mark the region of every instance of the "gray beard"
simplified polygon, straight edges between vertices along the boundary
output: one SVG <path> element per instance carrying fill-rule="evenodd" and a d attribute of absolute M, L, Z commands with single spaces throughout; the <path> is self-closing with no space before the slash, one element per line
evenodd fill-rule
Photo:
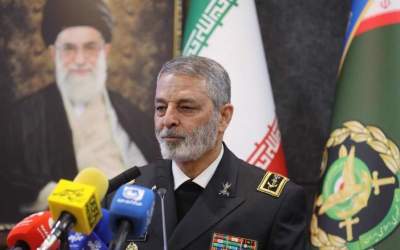
<path fill-rule="evenodd" d="M 98 59 L 94 68 L 93 71 L 83 76 L 76 75 L 69 72 L 63 67 L 61 59 L 58 54 L 56 57 L 56 78 L 57 84 L 59 88 L 62 93 L 73 105 L 78 104 L 87 104 L 104 92 L 106 88 L 105 85 L 107 74 L 107 69 L 106 60 L 104 52 L 99 52 Z"/>
<path fill-rule="evenodd" d="M 160 131 L 156 131 L 156 136 L 159 143 L 162 155 L 164 159 L 169 159 L 182 162 L 188 161 L 195 160 L 199 159 L 204 153 L 208 151 L 214 147 L 217 139 L 218 122 L 219 122 L 218 112 L 214 110 L 209 122 L 197 128 L 193 132 L 186 134 L 177 132 L 175 129 L 171 129 L 165 128 Z M 178 136 L 184 136 L 185 139 L 176 143 L 166 142 L 161 138 L 164 136 L 169 136 L 167 135 Z"/>

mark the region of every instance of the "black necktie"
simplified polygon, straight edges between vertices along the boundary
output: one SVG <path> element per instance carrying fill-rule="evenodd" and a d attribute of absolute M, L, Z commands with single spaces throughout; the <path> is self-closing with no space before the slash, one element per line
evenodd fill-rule
<path fill-rule="evenodd" d="M 196 200 L 203 190 L 203 188 L 190 180 L 189 180 L 180 185 L 179 187 L 175 192 L 176 202 L 178 221 L 182 219 L 192 206 Z"/>

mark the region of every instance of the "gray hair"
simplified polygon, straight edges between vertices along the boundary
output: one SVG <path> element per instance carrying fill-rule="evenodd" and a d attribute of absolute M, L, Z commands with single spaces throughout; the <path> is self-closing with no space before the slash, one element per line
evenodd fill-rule
<path fill-rule="evenodd" d="M 173 59 L 165 63 L 162 67 L 158 75 L 157 80 L 159 80 L 162 75 L 167 74 L 171 74 L 182 75 L 204 79 L 206 82 L 206 86 L 208 94 L 213 103 L 215 108 L 219 108 L 225 104 L 230 103 L 231 95 L 230 79 L 228 74 L 224 68 L 220 64 L 213 60 L 205 57 L 195 56 L 181 56 Z"/>

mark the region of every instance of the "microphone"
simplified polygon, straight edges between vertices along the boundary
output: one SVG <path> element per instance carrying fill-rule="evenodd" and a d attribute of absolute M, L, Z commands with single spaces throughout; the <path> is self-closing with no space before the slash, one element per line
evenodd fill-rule
<path fill-rule="evenodd" d="M 152 214 L 154 209 L 155 199 L 154 201 L 155 196 L 153 191 L 147 188 L 140 186 L 127 184 L 119 188 L 113 198 L 110 208 L 110 221 L 111 229 L 114 234 L 114 239 L 110 245 L 110 249 L 121 249 L 127 238 L 135 238 L 144 237 L 144 236 L 151 221 Z"/>
<path fill-rule="evenodd" d="M 103 208 L 102 207 L 102 212 L 103 216 L 96 226 L 93 231 L 106 245 L 108 245 L 112 239 L 112 232 L 110 227 L 110 223 L 109 221 L 110 215 L 109 211 Z"/>
<path fill-rule="evenodd" d="M 46 211 L 42 212 L 35 213 L 25 218 L 20 222 L 14 226 L 7 236 L 7 246 L 11 249 L 20 250 L 24 250 L 37 249 L 50 232 L 53 222 L 50 212 Z M 59 240 L 49 249 L 58 249 L 59 245 Z"/>
<path fill-rule="evenodd" d="M 100 202 L 103 199 L 108 188 L 108 181 L 106 176 L 101 171 L 96 168 L 86 168 L 77 175 L 73 182 L 67 180 L 61 179 L 48 198 L 49 209 L 53 218 L 58 218 L 53 227 L 50 234 L 46 238 L 38 249 L 43 250 L 49 249 L 55 241 L 72 228 L 77 232 L 80 232 L 89 235 L 99 221 L 102 216 Z"/>
<path fill-rule="evenodd" d="M 165 198 L 167 191 L 168 183 L 168 179 L 166 176 L 164 171 L 160 171 L 160 168 L 157 175 L 157 183 L 159 186 L 158 190 L 157 188 L 157 193 L 160 198 L 161 208 L 162 229 L 163 239 L 163 249 L 166 250 L 168 249 L 167 236 L 166 222 L 165 207 Z"/>
<path fill-rule="evenodd" d="M 138 167 L 135 166 L 127 170 L 116 176 L 109 181 L 109 187 L 107 191 L 107 194 L 109 194 L 113 192 L 118 189 L 121 185 L 125 184 L 130 181 L 137 178 L 137 177 L 141 175 L 141 173 Z"/>
<path fill-rule="evenodd" d="M 97 234 L 93 232 L 89 235 L 88 236 L 81 233 L 70 231 L 68 237 L 68 246 L 69 250 L 76 250 L 89 249 L 104 250 L 108 250 L 107 246 Z"/>
<path fill-rule="evenodd" d="M 162 224 L 163 242 L 163 248 L 164 250 L 168 250 L 167 237 L 166 228 L 165 203 L 165 196 L 167 191 L 165 188 L 161 187 L 157 189 L 157 194 L 159 195 L 161 202 L 161 214 Z"/>
<path fill-rule="evenodd" d="M 109 223 L 109 211 L 103 208 L 102 207 L 102 212 L 103 216 L 94 229 L 92 233 L 88 236 L 78 232 L 70 231 L 68 235 L 68 240 L 69 250 L 95 249 L 101 249 L 108 250 L 107 246 L 110 242 L 112 238 L 112 234 Z"/>

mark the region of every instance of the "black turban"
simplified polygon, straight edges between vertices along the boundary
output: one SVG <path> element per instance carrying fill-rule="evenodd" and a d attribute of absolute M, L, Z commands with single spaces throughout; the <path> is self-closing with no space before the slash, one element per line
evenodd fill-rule
<path fill-rule="evenodd" d="M 111 42 L 112 36 L 112 17 L 109 9 L 103 0 L 47 0 L 43 8 L 42 29 L 42 36 L 46 46 L 48 46 L 54 43 L 59 33 L 65 28 L 75 26 L 90 26 L 96 29 L 100 32 L 107 43 Z"/>

